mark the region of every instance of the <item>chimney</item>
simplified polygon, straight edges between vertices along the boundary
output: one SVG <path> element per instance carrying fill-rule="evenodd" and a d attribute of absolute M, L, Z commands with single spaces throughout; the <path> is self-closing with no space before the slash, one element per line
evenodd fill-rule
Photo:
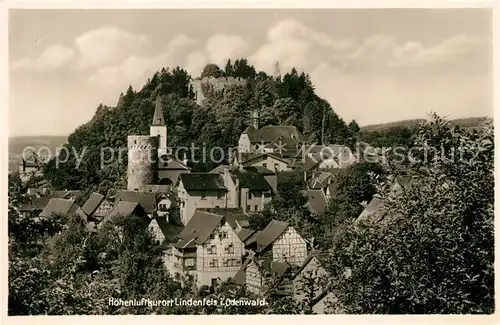
<path fill-rule="evenodd" d="M 253 127 L 258 130 L 259 128 L 259 114 L 257 110 L 254 110 L 253 113 L 252 119 Z"/>

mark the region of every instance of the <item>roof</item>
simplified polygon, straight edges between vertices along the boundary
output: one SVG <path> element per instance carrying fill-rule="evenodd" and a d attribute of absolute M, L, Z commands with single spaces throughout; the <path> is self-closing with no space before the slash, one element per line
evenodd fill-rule
<path fill-rule="evenodd" d="M 51 198 L 52 197 L 39 197 L 41 198 L 36 197 L 32 197 L 31 199 L 31 203 L 22 205 L 17 209 L 21 212 L 37 211 L 41 211 L 46 207 L 49 202 Z"/>
<path fill-rule="evenodd" d="M 251 130 L 249 127 L 245 130 L 249 137 L 251 142 L 263 142 L 268 143 L 280 138 L 284 140 L 289 139 L 295 139 L 298 141 L 302 141 L 302 136 L 295 126 L 282 126 L 268 125 L 256 130 Z"/>
<path fill-rule="evenodd" d="M 264 230 L 260 231 L 256 237 L 257 245 L 257 252 L 260 252 L 266 249 L 270 245 L 288 228 L 289 224 L 288 222 L 284 222 L 275 220 L 271 220 Z"/>
<path fill-rule="evenodd" d="M 236 230 L 238 224 L 243 228 L 249 226 L 249 216 L 245 214 L 241 208 L 202 208 L 198 210 L 218 215 L 223 216 L 231 227 Z"/>
<path fill-rule="evenodd" d="M 356 222 L 358 222 L 366 220 L 372 216 L 377 220 L 381 218 L 380 212 L 382 212 L 384 205 L 384 203 L 382 199 L 379 195 L 375 195 L 356 220 Z"/>
<path fill-rule="evenodd" d="M 209 172 L 210 173 L 224 173 L 225 168 L 226 169 L 228 169 L 232 166 L 226 165 L 219 165 Z"/>
<path fill-rule="evenodd" d="M 57 191 L 52 191 L 50 195 L 55 198 L 68 198 L 72 196 L 79 197 L 81 194 L 82 196 L 82 191 L 78 190 L 59 190 Z"/>
<path fill-rule="evenodd" d="M 184 188 L 189 191 L 190 190 L 225 190 L 224 181 L 220 174 L 210 173 L 188 173 L 180 175 L 180 179 L 183 184 Z"/>
<path fill-rule="evenodd" d="M 257 129 L 252 125 L 249 126 L 244 130 L 242 134 L 246 134 L 251 135 L 255 134 L 257 131 Z"/>
<path fill-rule="evenodd" d="M 248 240 L 252 234 L 253 235 L 256 231 L 255 230 L 248 228 L 242 228 L 237 234 L 237 235 L 240 239 L 240 240 L 244 242 Z"/>
<path fill-rule="evenodd" d="M 252 258 L 248 257 L 247 257 L 242 264 L 240 268 L 237 272 L 232 281 L 237 284 L 241 285 L 245 285 L 246 283 L 246 268 L 248 265 L 252 260 Z"/>
<path fill-rule="evenodd" d="M 81 209 L 89 216 L 93 215 L 93 214 L 97 209 L 101 203 L 104 199 L 104 195 L 98 194 L 100 193 L 93 192 L 86 202 L 84 204 Z"/>
<path fill-rule="evenodd" d="M 118 217 L 127 217 L 135 213 L 141 216 L 142 215 L 143 217 L 146 213 L 140 204 L 136 202 L 124 201 L 118 201 L 113 208 L 106 218 L 109 219 L 109 218 Z"/>
<path fill-rule="evenodd" d="M 305 190 L 301 191 L 304 196 L 308 199 L 307 206 L 310 212 L 314 214 L 319 214 L 323 213 L 326 209 L 327 205 L 327 201 L 323 191 L 318 189 L 314 190 Z"/>
<path fill-rule="evenodd" d="M 198 244 L 202 244 L 208 239 L 210 235 L 222 221 L 223 217 L 219 215 L 205 211 L 202 211 L 197 209 L 194 214 L 185 227 L 179 235 L 179 240 L 174 246 L 178 248 L 192 247 Z"/>
<path fill-rule="evenodd" d="M 240 188 L 247 188 L 254 191 L 271 191 L 272 188 L 262 174 L 245 171 L 238 171 L 237 174 L 238 178 L 240 181 Z"/>
<path fill-rule="evenodd" d="M 166 218 L 164 217 L 156 217 L 155 219 L 160 229 L 165 237 L 167 237 L 169 233 L 169 225 Z"/>
<path fill-rule="evenodd" d="M 243 168 L 246 171 L 253 172 L 268 176 L 269 175 L 276 175 L 276 173 L 262 166 L 248 166 Z"/>
<path fill-rule="evenodd" d="M 65 199 L 59 198 L 51 198 L 48 203 L 40 214 L 40 217 L 51 217 L 55 215 L 69 215 L 74 213 L 78 214 L 86 219 L 85 215 L 81 209 L 75 202 L 74 200 Z"/>
<path fill-rule="evenodd" d="M 246 164 L 261 157 L 263 157 L 267 156 L 280 161 L 288 164 L 288 161 L 280 157 L 279 158 L 279 154 L 273 153 L 262 153 L 250 157 L 246 160 L 242 160 L 241 164 Z"/>
<path fill-rule="evenodd" d="M 156 211 L 157 205 L 157 199 L 155 193 L 143 192 L 128 191 L 124 190 L 118 190 L 115 195 L 115 201 L 119 201 L 119 200 L 123 201 L 134 202 L 139 203 L 146 213 L 150 214 Z"/>
<path fill-rule="evenodd" d="M 171 157 L 167 155 L 162 155 L 158 161 L 158 168 L 162 170 L 190 170 L 191 168 L 186 165 L 181 161 L 173 157 Z"/>
<path fill-rule="evenodd" d="M 165 126 L 165 124 L 160 95 L 156 98 L 155 105 L 155 109 L 153 118 L 152 122 L 152 126 Z"/>

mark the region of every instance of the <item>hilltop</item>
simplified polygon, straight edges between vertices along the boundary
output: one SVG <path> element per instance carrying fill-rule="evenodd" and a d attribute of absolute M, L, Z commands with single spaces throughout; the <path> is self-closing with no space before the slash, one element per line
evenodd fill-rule
<path fill-rule="evenodd" d="M 361 132 L 382 132 L 392 128 L 397 128 L 401 127 L 410 128 L 410 129 L 414 128 L 419 124 L 426 121 L 425 119 L 411 119 L 407 120 L 404 120 L 379 124 L 375 124 L 361 127 Z M 450 120 L 451 124 L 460 126 L 466 128 L 474 128 L 480 126 L 483 121 L 484 121 L 485 117 L 472 117 L 470 118 L 461 118 Z"/>

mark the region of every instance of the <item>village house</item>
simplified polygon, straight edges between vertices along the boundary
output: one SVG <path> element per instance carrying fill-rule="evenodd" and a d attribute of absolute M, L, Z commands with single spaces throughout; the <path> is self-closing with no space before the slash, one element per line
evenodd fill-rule
<path fill-rule="evenodd" d="M 238 152 L 245 153 L 254 152 L 271 152 L 294 151 L 300 150 L 304 139 L 295 126 L 283 126 L 269 125 L 259 128 L 258 121 L 259 116 L 254 114 L 253 119 L 253 123 L 244 130 L 240 137 L 238 144 Z"/>
<path fill-rule="evenodd" d="M 246 213 L 262 211 L 265 205 L 272 200 L 273 190 L 262 174 L 252 172 L 244 170 L 239 170 L 225 166 L 216 168 L 209 173 L 199 173 L 181 174 L 180 181 L 178 187 L 178 196 L 180 204 L 180 214 L 182 223 L 186 225 L 197 209 L 204 208 L 240 208 Z"/>
<path fill-rule="evenodd" d="M 234 230 L 223 215 L 197 210 L 193 216 L 179 235 L 179 241 L 166 250 L 165 260 L 166 266 L 171 274 L 190 274 L 194 276 L 198 287 L 205 286 L 215 287 L 220 281 L 224 281 L 234 276 L 242 264 L 242 258 L 245 253 L 244 245 Z"/>
<path fill-rule="evenodd" d="M 289 294 L 290 288 L 285 278 L 290 270 L 290 264 L 283 262 L 279 262 L 273 261 L 271 257 L 262 258 L 251 256 L 246 259 L 241 267 L 238 271 L 233 280 L 234 283 L 246 286 L 248 291 L 258 295 L 263 295 L 271 288 L 284 294 Z"/>
<path fill-rule="evenodd" d="M 258 255 L 262 255 L 268 252 L 272 255 L 272 260 L 278 262 L 285 262 L 292 265 L 301 266 L 304 262 L 307 256 L 307 243 L 288 222 L 284 222 L 275 220 L 271 220 L 269 224 L 263 230 L 258 232 L 254 237 L 255 242 L 247 241 L 248 248 L 253 250 Z"/>
<path fill-rule="evenodd" d="M 136 216 L 140 219 L 140 224 L 145 227 L 148 227 L 151 221 L 147 213 L 143 208 L 142 205 L 136 202 L 132 202 L 123 200 L 120 200 L 115 203 L 112 210 L 109 213 L 101 222 L 97 224 L 97 227 L 102 227 L 111 220 L 115 220 L 119 218 L 127 218 L 131 216 Z"/>
<path fill-rule="evenodd" d="M 223 176 L 217 173 L 192 173 L 188 174 L 181 174 L 178 186 L 178 195 L 180 207 L 180 215 L 182 224 L 186 225 L 188 223 L 195 213 L 196 209 L 203 208 L 237 207 L 233 205 L 232 206 L 233 200 L 228 200 L 227 193 L 228 191 L 224 184 Z"/>
<path fill-rule="evenodd" d="M 149 218 L 153 218 L 156 214 L 158 207 L 157 194 L 149 192 L 137 192 L 135 191 L 117 190 L 114 196 L 114 200 L 115 204 L 119 201 L 135 202 L 141 205 L 143 209 L 147 214 Z"/>
<path fill-rule="evenodd" d="M 39 218 L 44 218 L 49 219 L 55 216 L 64 216 L 77 215 L 83 219 L 87 223 L 87 215 L 83 211 L 81 207 L 77 205 L 75 201 L 70 199 L 56 198 L 51 198 L 41 213 L 39 214 Z"/>

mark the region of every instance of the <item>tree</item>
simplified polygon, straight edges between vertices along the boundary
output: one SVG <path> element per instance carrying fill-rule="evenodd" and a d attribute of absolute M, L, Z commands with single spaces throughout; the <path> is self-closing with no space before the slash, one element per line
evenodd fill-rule
<path fill-rule="evenodd" d="M 349 128 L 354 135 L 358 134 L 360 130 L 360 128 L 356 121 L 353 119 L 348 125 Z"/>
<path fill-rule="evenodd" d="M 201 78 L 212 77 L 217 78 L 221 77 L 223 73 L 217 65 L 212 63 L 208 63 L 204 68 L 201 74 Z"/>
<path fill-rule="evenodd" d="M 234 75 L 234 69 L 230 59 L 228 59 L 228 60 L 225 67 L 224 74 L 227 77 L 233 77 Z"/>
<path fill-rule="evenodd" d="M 493 154 L 494 150 L 492 125 L 486 125 L 484 129 L 470 132 L 460 128 L 454 128 L 446 121 L 434 115 L 432 120 L 417 129 L 416 144 L 426 150 L 425 145 L 442 151 L 426 160 L 416 162 L 406 171 L 411 181 L 401 182 L 401 178 L 394 174 L 379 186 L 379 191 L 384 201 L 384 207 L 375 220 L 370 218 L 347 226 L 342 237 L 333 248 L 328 263 L 335 285 L 335 294 L 343 308 L 352 313 L 492 313 L 494 309 L 493 270 L 494 257 L 493 252 L 494 233 L 493 228 Z M 461 150 L 462 157 L 450 155 L 457 150 Z M 340 276 L 347 269 L 351 270 L 349 277 Z"/>

